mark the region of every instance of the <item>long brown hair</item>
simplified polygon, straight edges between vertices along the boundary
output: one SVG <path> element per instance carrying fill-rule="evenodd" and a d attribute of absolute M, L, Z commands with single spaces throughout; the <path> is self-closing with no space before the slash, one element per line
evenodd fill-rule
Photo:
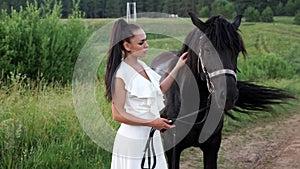
<path fill-rule="evenodd" d="M 133 31 L 140 29 L 142 29 L 140 27 L 134 24 L 129 24 L 123 19 L 118 19 L 114 24 L 112 30 L 110 42 L 110 48 L 108 57 L 107 61 L 105 79 L 106 90 L 106 94 L 105 95 L 107 100 L 110 101 L 112 100 L 113 86 L 113 81 L 114 75 L 118 67 L 122 60 L 122 58 L 125 58 L 127 52 L 124 47 L 123 44 L 125 41 L 129 43 L 131 38 L 134 37 Z"/>

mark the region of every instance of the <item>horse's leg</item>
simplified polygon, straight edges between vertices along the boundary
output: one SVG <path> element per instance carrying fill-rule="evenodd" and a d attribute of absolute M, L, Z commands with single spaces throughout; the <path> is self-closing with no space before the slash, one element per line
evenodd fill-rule
<path fill-rule="evenodd" d="M 217 163 L 218 153 L 220 148 L 222 136 L 221 131 L 223 129 L 220 129 L 216 131 L 215 135 L 214 135 L 205 143 L 201 146 L 202 152 L 203 150 L 204 164 L 204 169 L 217 169 Z"/>
<path fill-rule="evenodd" d="M 183 150 L 183 149 L 176 146 L 177 147 L 174 147 L 171 149 L 167 151 L 166 152 L 167 160 L 168 164 L 168 168 L 171 169 L 179 169 L 180 165 L 180 157 L 181 153 Z"/>

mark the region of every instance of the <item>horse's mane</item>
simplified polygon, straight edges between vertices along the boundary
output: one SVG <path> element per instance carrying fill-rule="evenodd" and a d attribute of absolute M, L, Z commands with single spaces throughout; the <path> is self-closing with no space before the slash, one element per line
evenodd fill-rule
<path fill-rule="evenodd" d="M 246 56 L 247 52 L 245 48 L 244 43 L 240 35 L 239 34 L 239 29 L 235 27 L 223 17 L 220 15 L 216 16 L 214 16 L 209 19 L 205 22 L 206 27 L 208 28 L 204 32 L 215 48 L 218 52 L 228 49 L 234 53 L 237 54 L 241 51 L 244 56 Z"/>

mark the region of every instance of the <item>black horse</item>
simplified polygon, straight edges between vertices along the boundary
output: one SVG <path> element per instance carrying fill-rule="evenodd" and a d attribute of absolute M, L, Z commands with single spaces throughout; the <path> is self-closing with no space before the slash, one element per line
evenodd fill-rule
<path fill-rule="evenodd" d="M 188 34 L 180 51 L 167 52 L 160 55 L 152 61 L 151 67 L 164 77 L 175 65 L 179 56 L 185 52 L 188 52 L 186 67 L 182 68 L 178 75 L 175 79 L 176 81 L 166 95 L 166 107 L 161 116 L 175 121 L 176 127 L 163 133 L 164 141 L 168 163 L 170 169 L 179 169 L 179 165 L 180 155 L 183 150 L 189 147 L 199 147 L 203 152 L 204 169 L 217 169 L 217 164 L 218 152 L 221 144 L 224 113 L 235 119 L 235 117 L 228 111 L 233 109 L 239 112 L 246 113 L 254 111 L 261 111 L 270 110 L 272 104 L 280 104 L 286 99 L 291 97 L 282 90 L 278 89 L 260 86 L 247 82 L 237 81 L 236 74 L 238 70 L 237 65 L 237 59 L 240 52 L 246 57 L 246 50 L 238 29 L 241 23 L 242 16 L 235 17 L 232 23 L 229 22 L 221 16 L 214 16 L 203 22 L 199 19 L 193 13 L 189 13 L 196 28 Z M 250 91 L 252 95 L 248 95 Z"/>

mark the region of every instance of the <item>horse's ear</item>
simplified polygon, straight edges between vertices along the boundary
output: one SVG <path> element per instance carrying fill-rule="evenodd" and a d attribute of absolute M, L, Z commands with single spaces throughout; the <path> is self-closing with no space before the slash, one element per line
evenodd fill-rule
<path fill-rule="evenodd" d="M 194 13 L 190 12 L 187 14 L 189 14 L 194 25 L 199 28 L 202 32 L 205 32 L 206 28 L 207 28 L 204 22 L 201 21 Z"/>
<path fill-rule="evenodd" d="M 237 30 L 240 25 L 242 20 L 242 18 L 244 16 L 241 15 L 237 15 L 234 19 L 232 23 L 233 27 L 234 26 Z"/>

